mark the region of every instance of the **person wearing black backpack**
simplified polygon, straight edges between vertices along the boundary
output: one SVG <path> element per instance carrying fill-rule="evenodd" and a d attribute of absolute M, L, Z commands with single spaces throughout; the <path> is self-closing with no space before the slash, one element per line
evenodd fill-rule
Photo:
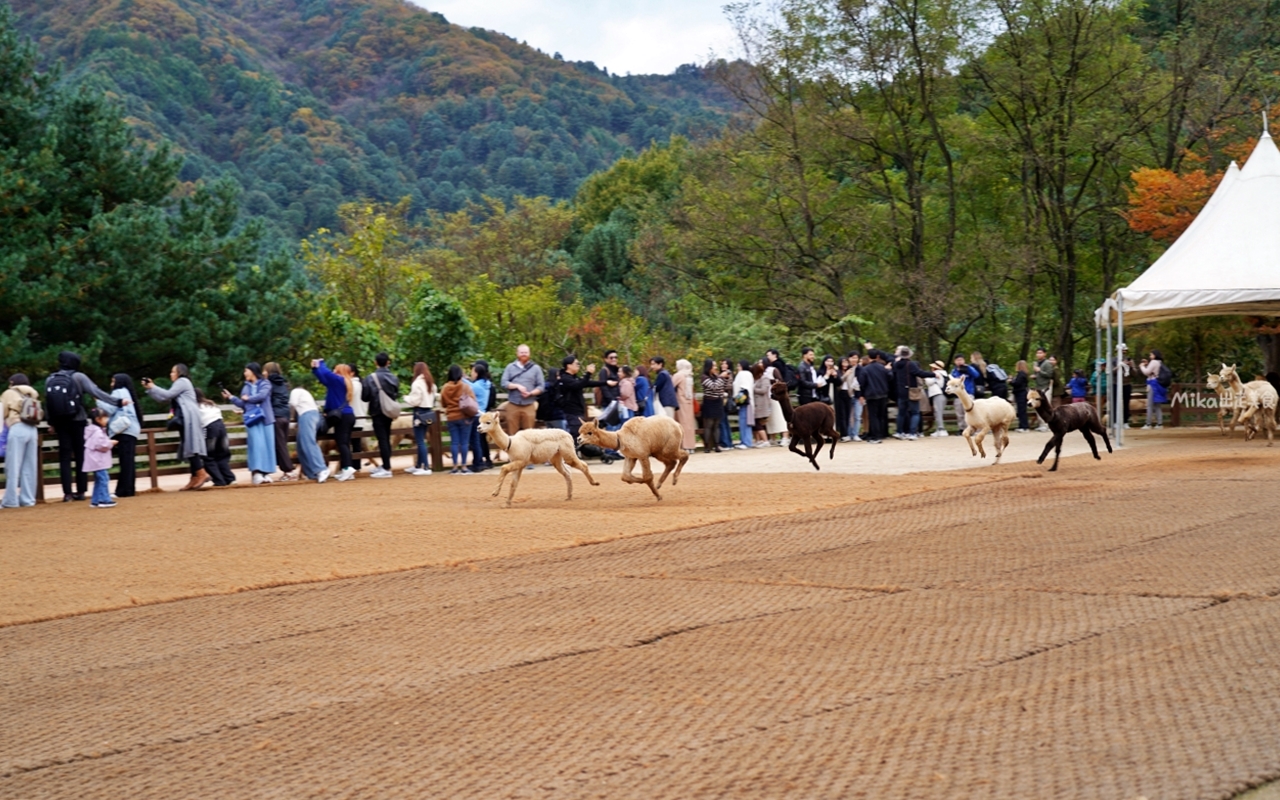
<path fill-rule="evenodd" d="M 74 352 L 62 351 L 58 356 L 59 369 L 46 379 L 46 415 L 50 426 L 58 437 L 60 474 L 63 491 L 63 502 L 84 500 L 88 484 L 88 475 L 83 471 L 85 430 L 88 423 L 83 395 L 88 393 L 98 400 L 114 404 L 115 400 L 80 371 L 81 357 Z M 73 493 L 73 474 L 75 484 Z"/>

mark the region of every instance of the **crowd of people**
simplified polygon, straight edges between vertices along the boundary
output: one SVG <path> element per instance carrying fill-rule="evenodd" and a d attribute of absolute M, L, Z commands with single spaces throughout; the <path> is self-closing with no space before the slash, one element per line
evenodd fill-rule
<path fill-rule="evenodd" d="M 1013 398 L 1019 431 L 1030 431 L 1027 396 L 1031 388 L 1054 401 L 1084 402 L 1106 390 L 1108 375 L 1101 361 L 1089 378 L 1078 368 L 1066 379 L 1055 357 L 1038 348 L 1033 364 L 1018 360 L 1011 375 L 978 352 L 922 367 L 909 346 L 898 346 L 892 353 L 869 346 L 837 358 L 805 346 L 794 366 L 773 348 L 754 361 L 705 358 L 698 372 L 688 359 L 677 359 L 672 372 L 661 355 L 637 365 L 620 364 L 616 349 L 604 352 L 599 369 L 571 354 L 546 371 L 531 359 L 530 348 L 522 344 L 494 384 L 486 360 L 450 365 L 440 387 L 426 362 L 416 361 L 406 395 L 386 353 L 376 355 L 372 372 L 362 377 L 358 365 L 312 360 L 311 372 L 324 397 L 319 402 L 306 386 L 291 386 L 278 362 L 247 363 L 238 392 L 218 385 L 220 397 L 244 417 L 248 471 L 255 486 L 281 480 L 346 481 L 355 478 L 367 420 L 378 449 L 369 477 L 391 479 L 394 419 L 407 415 L 415 441 L 415 461 L 403 474 L 432 475 L 426 433 L 442 416 L 449 433 L 451 474 L 471 474 L 494 467 L 495 458 L 477 427 L 480 412 L 498 410 L 508 435 L 540 425 L 565 430 L 576 439 L 580 425 L 589 418 L 587 395 L 591 393 L 598 423 L 614 430 L 634 416 L 669 415 L 682 425 L 684 449 L 695 453 L 700 432 L 704 452 L 787 445 L 787 424 L 781 404 L 770 395 L 774 383 L 785 383 L 799 405 L 821 402 L 832 407 L 841 440 L 878 444 L 890 438 L 889 405 L 897 407 L 895 439 L 909 441 L 922 437 L 925 415 L 931 416 L 932 437 L 946 437 L 947 380 L 960 377 L 969 396 Z M 108 508 L 136 493 L 136 452 L 142 429 L 138 390 L 129 374 L 114 374 L 106 391 L 82 372 L 80 356 L 64 351 L 45 383 L 44 402 L 25 374 L 13 374 L 0 398 L 6 481 L 2 507 L 33 506 L 36 497 L 38 424 L 44 419 L 57 440 L 64 503 L 86 499 L 89 475 L 94 476 L 93 507 Z M 137 382 L 149 398 L 169 410 L 168 428 L 178 433 L 177 457 L 190 466 L 185 490 L 236 483 L 223 408 L 193 384 L 186 364 L 173 365 L 167 388 L 144 376 Z M 1147 427 L 1161 427 L 1171 374 L 1157 350 L 1137 364 L 1123 358 L 1111 370 L 1121 383 L 1124 424 L 1128 426 L 1131 380 L 1141 374 L 1148 390 Z M 336 472 L 331 469 L 319 442 L 331 437 L 339 458 Z M 957 429 L 965 428 L 964 405 L 952 397 Z M 291 424 L 295 426 L 296 460 L 288 445 Z M 108 487 L 112 462 L 118 464 L 114 492 Z M 731 419 L 737 418 L 738 442 L 733 442 Z M 609 461 L 618 453 L 590 453 Z"/>

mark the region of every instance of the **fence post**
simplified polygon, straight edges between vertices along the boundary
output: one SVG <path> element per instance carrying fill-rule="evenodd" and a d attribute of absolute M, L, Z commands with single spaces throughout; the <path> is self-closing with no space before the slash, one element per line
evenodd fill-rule
<path fill-rule="evenodd" d="M 38 503 L 43 503 L 45 500 L 45 481 L 43 451 L 43 434 L 39 433 L 39 429 L 37 429 L 37 444 L 36 457 L 37 475 L 36 498 Z M 13 476 L 6 475 L 6 480 L 13 480 Z"/>
<path fill-rule="evenodd" d="M 152 491 L 158 490 L 157 459 L 155 448 L 156 448 L 155 431 L 147 431 L 149 470 L 150 485 Z"/>
<path fill-rule="evenodd" d="M 428 426 L 428 443 L 431 460 L 432 469 L 438 471 L 444 469 L 444 459 L 442 438 L 440 430 L 443 412 L 439 412 L 436 422 Z"/>
<path fill-rule="evenodd" d="M 1170 401 L 1171 419 L 1170 423 L 1171 427 L 1179 427 L 1181 420 L 1182 404 L 1177 402 L 1177 396 L 1181 389 L 1181 384 L 1172 384 L 1170 388 Z"/>

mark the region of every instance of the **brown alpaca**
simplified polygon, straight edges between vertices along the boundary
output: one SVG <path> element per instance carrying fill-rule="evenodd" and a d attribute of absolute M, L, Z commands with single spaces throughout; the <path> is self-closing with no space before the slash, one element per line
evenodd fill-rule
<path fill-rule="evenodd" d="M 1054 409 L 1050 403 L 1045 401 L 1037 390 L 1032 389 L 1028 393 L 1028 404 L 1052 430 L 1053 436 L 1038 459 L 1036 464 L 1042 464 L 1051 449 L 1055 450 L 1055 459 L 1049 471 L 1056 471 L 1063 439 L 1066 433 L 1076 430 L 1080 431 L 1089 445 L 1095 460 L 1101 460 L 1093 434 L 1096 433 L 1101 435 L 1109 453 L 1113 452 L 1108 435 L 1098 416 L 1097 410 L 1090 403 L 1076 403 L 1066 404 Z"/>
<path fill-rule="evenodd" d="M 622 476 L 622 482 L 647 484 L 657 499 L 662 500 L 659 490 L 673 469 L 672 484 L 676 483 L 689 454 L 682 447 L 683 427 L 675 420 L 665 416 L 635 417 L 625 422 L 617 432 L 603 430 L 594 422 L 582 422 L 579 433 L 579 442 L 617 451 L 625 458 Z M 649 461 L 650 456 L 664 464 L 665 469 L 655 485 Z M 642 476 L 638 478 L 631 474 L 637 461 L 642 466 Z"/>
<path fill-rule="evenodd" d="M 572 500 L 572 480 L 566 464 L 582 471 L 591 485 L 600 485 L 592 477 L 586 464 L 577 457 L 572 437 L 565 431 L 556 429 L 533 429 L 520 431 L 511 437 L 500 426 L 498 412 L 488 412 L 481 415 L 478 428 L 480 432 L 488 435 L 491 442 L 501 450 L 508 453 L 510 460 L 501 470 L 500 481 L 492 496 L 498 496 L 508 475 L 512 475 L 512 482 L 505 506 L 510 507 L 522 473 L 528 464 L 549 462 L 565 477 L 567 489 L 567 500 Z"/>
<path fill-rule="evenodd" d="M 771 387 L 770 393 L 772 398 L 778 401 L 788 425 L 791 443 L 788 449 L 807 458 L 816 470 L 821 470 L 815 458 L 821 453 L 824 443 L 824 437 L 830 441 L 830 458 L 834 459 L 834 452 L 839 436 L 834 424 L 835 418 L 833 409 L 824 403 L 818 402 L 809 403 L 793 409 L 785 382 L 774 382 Z M 800 452 L 799 445 L 803 440 L 805 452 Z"/>

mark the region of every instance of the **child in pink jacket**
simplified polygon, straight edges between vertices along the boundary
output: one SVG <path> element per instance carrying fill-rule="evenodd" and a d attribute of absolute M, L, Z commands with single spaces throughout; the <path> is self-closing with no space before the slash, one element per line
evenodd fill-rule
<path fill-rule="evenodd" d="M 108 437 L 106 432 L 109 416 L 104 409 L 96 408 L 90 412 L 90 424 L 85 427 L 85 452 L 82 470 L 94 473 L 94 486 L 91 505 L 96 508 L 109 508 L 117 506 L 110 496 L 108 471 L 112 465 L 112 449 L 116 443 Z"/>

